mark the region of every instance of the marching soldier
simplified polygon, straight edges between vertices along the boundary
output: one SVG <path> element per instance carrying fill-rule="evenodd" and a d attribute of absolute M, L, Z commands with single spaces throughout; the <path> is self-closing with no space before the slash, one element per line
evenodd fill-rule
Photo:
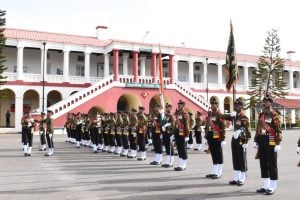
<path fill-rule="evenodd" d="M 47 117 L 45 121 L 46 123 L 46 136 L 48 147 L 48 153 L 44 155 L 46 156 L 53 156 L 54 148 L 53 137 L 54 133 L 53 118 L 52 120 L 53 111 L 49 110 L 47 112 Z"/>
<path fill-rule="evenodd" d="M 33 135 L 34 124 L 34 120 L 31 116 L 29 112 L 26 112 L 22 118 L 21 122 L 22 128 L 22 138 L 23 144 L 24 156 L 31 156 L 32 147 Z"/>
<path fill-rule="evenodd" d="M 153 165 L 160 165 L 162 160 L 162 142 L 161 127 L 162 113 L 165 111 L 161 111 L 161 106 L 157 104 L 155 107 L 153 115 L 152 114 L 153 120 L 152 139 L 155 155 L 154 156 L 154 160 L 149 164 Z"/>
<path fill-rule="evenodd" d="M 110 114 L 109 125 L 110 130 L 109 131 L 109 144 L 110 146 L 107 152 L 109 153 L 113 153 L 115 150 L 115 145 L 116 147 L 115 140 L 115 132 L 116 122 L 115 113 L 111 112 Z"/>
<path fill-rule="evenodd" d="M 102 150 L 102 152 L 107 152 L 109 148 L 110 143 L 109 142 L 109 133 L 110 129 L 109 124 L 109 118 L 108 113 L 105 113 L 103 118 L 102 121 L 102 133 L 104 142 L 104 146 Z"/>
<path fill-rule="evenodd" d="M 103 123 L 102 117 L 104 116 L 102 116 L 98 113 L 97 112 L 96 119 L 97 124 L 96 126 L 98 130 L 98 145 L 97 150 L 101 150 L 101 152 L 104 147 L 103 140 L 103 133 L 102 129 L 103 131 L 102 126 L 103 126 L 102 121 Z"/>
<path fill-rule="evenodd" d="M 45 133 L 46 133 L 45 127 L 46 129 L 45 124 L 46 116 L 44 112 L 41 112 L 41 118 L 39 122 L 39 130 L 40 140 L 41 146 L 39 150 L 40 151 L 46 151 L 46 137 Z"/>
<path fill-rule="evenodd" d="M 263 100 L 263 111 L 259 114 L 256 131 L 256 134 L 254 138 L 254 147 L 259 149 L 259 156 L 261 172 L 261 176 L 264 182 L 263 187 L 257 190 L 258 193 L 263 193 L 267 195 L 271 195 L 275 192 L 277 185 L 278 176 L 277 159 L 277 152 L 281 149 L 280 144 L 282 137 L 281 126 L 278 115 L 272 108 L 273 99 L 267 94 Z"/>
<path fill-rule="evenodd" d="M 83 131 L 83 121 L 81 113 L 79 113 L 81 112 L 77 113 L 75 120 L 75 126 L 76 140 L 76 144 L 77 148 L 80 148 L 80 144 L 82 139 Z"/>
<path fill-rule="evenodd" d="M 187 149 L 192 149 L 193 147 L 193 134 L 194 130 L 193 129 L 195 121 L 192 116 L 193 116 L 193 113 L 192 112 L 188 112 L 189 116 L 189 138 L 188 142 Z"/>
<path fill-rule="evenodd" d="M 136 141 L 137 133 L 137 118 L 136 113 L 137 115 L 137 110 L 134 108 L 132 108 L 131 111 L 129 118 L 129 134 L 130 150 L 130 154 L 126 157 L 131 158 L 136 158 L 137 152 L 137 145 Z"/>
<path fill-rule="evenodd" d="M 139 146 L 139 149 L 141 153 L 141 156 L 136 159 L 142 161 L 145 160 L 146 160 L 146 127 L 147 121 L 144 112 L 145 108 L 141 106 L 139 106 L 139 111 L 137 115 L 138 120 L 137 125 L 137 142 Z"/>
<path fill-rule="evenodd" d="M 92 144 L 93 150 L 94 153 L 98 153 L 97 148 L 98 148 L 99 138 L 99 129 L 97 125 L 98 125 L 97 122 L 97 118 L 94 116 L 92 117 L 91 118 L 90 132 Z"/>
<path fill-rule="evenodd" d="M 196 117 L 195 120 L 195 124 L 194 129 L 193 127 L 195 133 L 196 145 L 194 149 L 196 151 L 200 151 L 201 149 L 202 142 L 202 138 L 201 131 L 202 133 L 201 126 L 202 121 L 201 116 L 202 115 L 201 112 L 197 111 Z"/>
<path fill-rule="evenodd" d="M 173 134 L 174 124 L 174 118 L 172 114 L 171 115 L 172 105 L 167 103 L 165 107 L 165 112 L 164 117 L 162 121 L 162 127 L 163 143 L 165 147 L 167 156 L 166 160 L 162 166 L 168 168 L 173 166 L 174 158 L 174 153 L 173 142 L 174 138 Z"/>
<path fill-rule="evenodd" d="M 178 103 L 178 107 L 176 112 L 175 113 L 175 128 L 174 132 L 176 144 L 178 152 L 179 160 L 179 166 L 173 169 L 176 171 L 182 171 L 186 169 L 187 159 L 188 159 L 187 150 L 187 142 L 189 139 L 189 117 L 188 113 L 184 110 L 185 102 L 184 102 L 180 100 Z"/>
<path fill-rule="evenodd" d="M 231 141 L 232 157 L 233 166 L 234 172 L 234 177 L 232 181 L 228 181 L 230 185 L 236 185 L 240 186 L 244 184 L 246 177 L 247 166 L 247 162 L 246 151 L 248 147 L 248 141 L 251 137 L 251 133 L 249 124 L 249 120 L 248 118 L 242 110 L 244 105 L 243 100 L 240 98 L 235 101 L 234 106 L 234 111 L 229 115 L 231 116 L 226 115 L 227 120 L 233 120 L 234 124 L 234 131 L 233 136 Z"/>
<path fill-rule="evenodd" d="M 217 99 L 213 96 L 210 100 L 211 107 L 211 111 L 209 111 L 207 116 L 206 119 L 205 134 L 205 138 L 207 141 L 209 149 L 211 153 L 213 164 L 212 171 L 211 173 L 206 175 L 206 179 L 207 178 L 217 179 L 221 177 L 223 165 L 223 148 L 226 144 L 225 139 L 225 125 L 223 121 L 223 117 L 222 114 L 218 108 L 219 103 Z"/>
<path fill-rule="evenodd" d="M 71 140 L 71 136 L 70 125 L 71 113 L 67 113 L 66 119 L 66 123 L 65 123 L 64 127 L 66 130 L 67 134 L 67 138 L 66 142 L 70 142 Z M 45 116 L 45 113 L 44 114 Z"/>
<path fill-rule="evenodd" d="M 298 140 L 297 150 L 297 154 L 300 154 L 300 136 Z M 300 167 L 300 160 L 298 163 L 298 167 Z"/>
<path fill-rule="evenodd" d="M 83 117 L 83 130 L 82 141 L 83 147 L 84 145 L 86 147 L 90 145 L 90 135 L 89 131 L 90 123 L 89 115 L 88 114 L 84 114 Z"/>

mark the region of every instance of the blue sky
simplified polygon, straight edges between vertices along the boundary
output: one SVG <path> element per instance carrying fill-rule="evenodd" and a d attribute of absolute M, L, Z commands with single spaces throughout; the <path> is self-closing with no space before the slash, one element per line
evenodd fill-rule
<path fill-rule="evenodd" d="M 95 29 L 96 25 L 103 25 L 108 26 L 107 34 L 108 38 L 129 40 L 142 41 L 147 31 L 150 31 L 145 38 L 145 42 L 152 42 L 180 46 L 184 43 L 186 47 L 190 47 L 213 50 L 226 51 L 229 33 L 229 23 L 231 18 L 233 22 L 237 53 L 260 55 L 267 35 L 266 32 L 273 28 L 278 29 L 281 42 L 282 51 L 281 56 L 286 58 L 286 51 L 292 50 L 296 52 L 295 59 L 300 61 L 300 27 L 298 21 L 300 19 L 299 4 L 297 0 L 176 0 L 26 0 L 22 1 L 18 0 L 0 0 L 1 4 L 0 9 L 7 11 L 7 27 L 46 31 L 92 36 L 96 36 Z"/>

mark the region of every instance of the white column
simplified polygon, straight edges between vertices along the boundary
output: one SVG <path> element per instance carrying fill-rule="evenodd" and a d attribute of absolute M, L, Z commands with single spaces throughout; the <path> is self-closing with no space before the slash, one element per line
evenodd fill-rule
<path fill-rule="evenodd" d="M 68 50 L 67 50 L 62 51 L 64 52 L 63 69 L 63 78 L 64 82 L 69 82 L 69 55 L 70 51 Z"/>
<path fill-rule="evenodd" d="M 203 63 L 203 83 L 205 83 L 206 85 L 207 81 L 207 75 L 208 77 L 207 70 L 207 65 L 208 65 L 205 60 Z"/>
<path fill-rule="evenodd" d="M 223 72 L 222 74 L 223 71 L 222 64 L 220 63 L 217 64 L 218 68 L 218 87 L 219 89 L 223 89 L 223 85 L 222 78 Z"/>
<path fill-rule="evenodd" d="M 42 45 L 41 50 L 41 82 L 43 79 L 43 72 L 44 74 L 44 81 L 47 81 L 47 49 L 46 47 L 44 51 L 44 47 Z"/>
<path fill-rule="evenodd" d="M 23 80 L 23 54 L 24 46 L 17 46 L 17 80 Z"/>
<path fill-rule="evenodd" d="M 188 68 L 189 72 L 189 85 L 192 86 L 194 82 L 194 61 L 193 60 L 189 60 L 188 62 L 189 66 Z"/>
<path fill-rule="evenodd" d="M 289 70 L 289 85 L 290 89 L 293 89 L 293 71 L 291 70 Z"/>
<path fill-rule="evenodd" d="M 174 81 L 175 83 L 178 79 L 178 60 L 176 60 L 176 56 L 174 56 L 173 70 L 174 76 Z"/>
<path fill-rule="evenodd" d="M 249 84 L 249 77 L 247 76 L 249 76 L 248 72 L 249 68 L 248 66 L 244 66 L 244 86 L 245 90 L 248 90 Z"/>
<path fill-rule="evenodd" d="M 140 74 L 143 78 L 145 75 L 145 65 L 146 57 L 145 56 L 141 56 L 140 59 Z"/>
<path fill-rule="evenodd" d="M 88 52 L 85 52 L 85 66 L 84 70 L 85 68 L 85 74 L 84 72 L 85 76 L 85 82 L 88 83 L 90 82 L 90 54 L 92 53 Z"/>
<path fill-rule="evenodd" d="M 292 124 L 296 123 L 296 113 L 295 109 L 291 109 L 291 114 L 290 119 L 291 117 L 291 122 Z"/>
<path fill-rule="evenodd" d="M 123 64 L 122 62 L 123 66 L 123 75 L 128 75 L 128 60 L 129 54 L 127 53 L 123 53 L 122 58 L 123 56 Z"/>
<path fill-rule="evenodd" d="M 23 113 L 23 97 L 16 96 L 15 101 L 15 128 L 17 132 L 21 131 L 21 121 Z"/>
<path fill-rule="evenodd" d="M 104 78 L 108 77 L 109 75 L 109 56 L 111 55 L 107 54 L 104 54 Z"/>

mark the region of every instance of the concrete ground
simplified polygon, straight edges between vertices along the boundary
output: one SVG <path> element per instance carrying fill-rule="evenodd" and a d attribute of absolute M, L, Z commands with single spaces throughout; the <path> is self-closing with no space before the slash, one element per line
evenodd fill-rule
<path fill-rule="evenodd" d="M 167 169 L 162 167 L 149 165 L 154 153 L 148 150 L 146 161 L 132 160 L 111 154 L 105 153 L 93 154 L 90 149 L 82 147 L 78 150 L 74 145 L 64 142 L 66 135 L 55 135 L 55 155 L 51 157 L 45 157 L 43 152 L 38 152 L 39 137 L 34 135 L 34 145 L 32 157 L 24 157 L 20 146 L 20 134 L 0 134 L 0 200 L 59 200 L 70 199 L 74 200 L 121 199 L 141 199 L 145 200 L 176 199 L 180 200 L 191 199 L 287 199 L 300 199 L 300 168 L 296 166 L 300 156 L 296 154 L 296 147 L 297 139 L 300 135 L 299 130 L 284 131 L 282 146 L 278 159 L 279 167 L 279 177 L 278 188 L 274 196 L 266 196 L 255 192 L 257 188 L 261 187 L 262 181 L 260 174 L 259 162 L 254 157 L 256 150 L 253 149 L 253 140 L 249 142 L 248 159 L 248 177 L 245 186 L 231 186 L 227 183 L 232 179 L 232 166 L 230 144 L 231 132 L 227 131 L 227 144 L 224 151 L 225 163 L 222 177 L 216 180 L 206 179 L 204 175 L 210 172 L 212 162 L 209 154 L 189 150 L 189 158 L 186 171 L 176 172 L 171 168 Z M 175 166 L 178 162 L 178 158 L 175 158 Z"/>

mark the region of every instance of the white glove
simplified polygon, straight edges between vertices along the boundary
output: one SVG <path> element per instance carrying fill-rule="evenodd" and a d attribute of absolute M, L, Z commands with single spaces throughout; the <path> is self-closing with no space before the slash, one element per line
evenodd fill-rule
<path fill-rule="evenodd" d="M 170 136 L 170 141 L 173 141 L 174 139 L 174 135 Z"/>
<path fill-rule="evenodd" d="M 254 141 L 253 147 L 256 149 L 260 146 L 255 142 Z"/>
<path fill-rule="evenodd" d="M 189 141 L 189 137 L 185 137 L 185 142 L 188 142 Z"/>
<path fill-rule="evenodd" d="M 204 138 L 203 141 L 204 139 L 204 145 L 208 145 L 207 139 Z"/>
<path fill-rule="evenodd" d="M 274 150 L 274 152 L 277 152 L 281 150 L 281 146 L 279 145 L 275 145 Z"/>
<path fill-rule="evenodd" d="M 164 138 L 163 137 L 162 133 L 161 135 L 160 133 L 160 139 Z"/>
<path fill-rule="evenodd" d="M 162 131 L 165 132 L 166 131 L 166 127 L 164 126 L 162 126 Z"/>
<path fill-rule="evenodd" d="M 163 126 L 166 128 L 170 126 L 171 124 L 172 123 L 167 123 Z"/>
<path fill-rule="evenodd" d="M 241 146 L 245 149 L 247 149 L 248 148 L 248 144 L 246 143 Z"/>
<path fill-rule="evenodd" d="M 222 141 L 221 143 L 221 147 L 224 148 L 226 144 L 226 141 Z"/>
<path fill-rule="evenodd" d="M 300 155 L 300 147 L 297 147 L 297 151 L 296 149 L 298 155 L 299 153 Z"/>
<path fill-rule="evenodd" d="M 230 113 L 231 118 L 232 117 L 236 117 L 236 113 L 237 115 L 236 111 L 234 111 Z"/>
<path fill-rule="evenodd" d="M 234 131 L 233 135 L 234 139 L 236 139 L 240 136 L 241 130 L 237 130 L 235 131 Z"/>

